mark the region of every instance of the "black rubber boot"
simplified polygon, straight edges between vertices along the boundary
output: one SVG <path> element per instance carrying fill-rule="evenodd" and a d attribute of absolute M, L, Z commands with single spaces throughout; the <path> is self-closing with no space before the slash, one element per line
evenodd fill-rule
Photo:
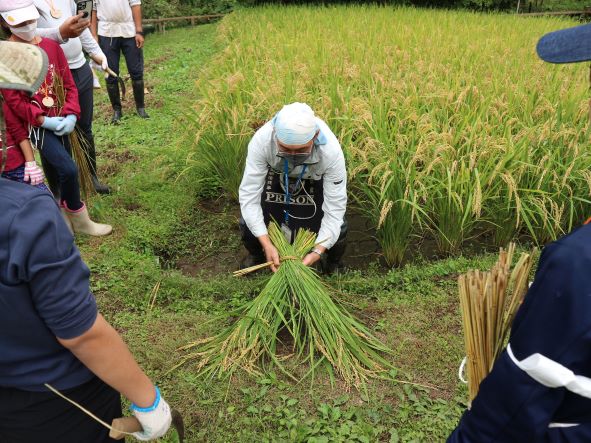
<path fill-rule="evenodd" d="M 94 140 L 92 141 L 88 143 L 88 147 L 87 158 L 89 163 L 89 167 L 91 172 L 92 182 L 94 188 L 97 193 L 102 194 L 110 194 L 110 188 L 106 185 L 101 183 L 97 177 L 96 154 Z"/>
<path fill-rule="evenodd" d="M 262 247 L 258 239 L 252 235 L 242 217 L 239 222 L 239 226 L 241 234 L 241 238 L 244 246 L 248 251 L 248 255 L 242 259 L 240 265 L 241 269 L 247 268 L 253 266 L 264 263 L 266 258 Z"/>
<path fill-rule="evenodd" d="M 98 194 L 110 194 L 111 190 L 110 190 L 109 186 L 106 185 L 100 182 L 97 176 L 93 175 L 92 178 L 92 183 L 95 190 Z"/>
<path fill-rule="evenodd" d="M 132 80 L 132 86 L 133 92 L 137 113 L 140 117 L 146 119 L 150 116 L 145 112 L 144 95 L 144 83 L 143 79 L 141 80 Z"/>
<path fill-rule="evenodd" d="M 113 110 L 113 115 L 111 121 L 112 124 L 118 124 L 122 117 L 122 109 L 120 97 L 119 87 L 118 83 L 107 83 L 107 90 L 109 97 Z"/>
<path fill-rule="evenodd" d="M 348 230 L 347 222 L 345 220 L 341 228 L 340 235 L 336 243 L 327 251 L 325 261 L 322 266 L 322 269 L 325 274 L 330 274 L 344 270 L 342 259 L 346 250 L 347 243 L 346 238 Z"/>

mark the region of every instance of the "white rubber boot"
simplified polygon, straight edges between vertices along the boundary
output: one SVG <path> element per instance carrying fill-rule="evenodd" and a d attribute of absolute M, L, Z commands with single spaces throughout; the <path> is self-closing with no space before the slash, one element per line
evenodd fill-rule
<path fill-rule="evenodd" d="M 74 233 L 72 225 L 72 224 L 68 215 L 68 213 L 65 207 L 64 206 L 60 206 L 60 209 L 64 220 L 69 230 L 73 235 Z"/>
<path fill-rule="evenodd" d="M 66 206 L 65 211 L 72 225 L 73 231 L 77 234 L 81 233 L 93 236 L 102 236 L 110 234 L 112 230 L 112 226 L 110 225 L 97 223 L 93 222 L 90 218 L 85 204 L 83 202 L 83 206 L 79 209 L 74 211 L 69 210 Z"/>

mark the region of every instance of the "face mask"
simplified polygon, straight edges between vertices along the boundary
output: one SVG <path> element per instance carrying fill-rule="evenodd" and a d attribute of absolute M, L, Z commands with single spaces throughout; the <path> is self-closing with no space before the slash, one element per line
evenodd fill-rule
<path fill-rule="evenodd" d="M 303 164 L 310 156 L 312 152 L 304 153 L 288 153 L 279 151 L 277 155 L 278 157 L 286 159 L 294 166 L 298 166 Z"/>
<path fill-rule="evenodd" d="M 37 21 L 21 27 L 10 27 L 10 30 L 14 35 L 27 42 L 32 40 L 35 38 L 37 26 Z"/>

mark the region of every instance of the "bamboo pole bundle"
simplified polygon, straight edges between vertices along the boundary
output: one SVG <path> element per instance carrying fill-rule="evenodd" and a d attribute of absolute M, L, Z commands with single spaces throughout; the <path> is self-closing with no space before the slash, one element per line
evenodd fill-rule
<path fill-rule="evenodd" d="M 212 337 L 197 341 L 181 348 L 182 352 L 192 350 L 174 369 L 189 361 L 196 360 L 198 374 L 209 376 L 228 376 L 239 369 L 251 374 L 261 374 L 265 365 L 270 364 L 275 366 L 293 379 L 298 380 L 283 366 L 286 359 L 294 359 L 296 364 L 306 363 L 309 367 L 301 378 L 312 376 L 321 366 L 343 379 L 346 387 L 352 386 L 359 387 L 370 377 L 389 377 L 385 374 L 394 366 L 383 357 L 391 351 L 376 338 L 362 323 L 357 320 L 340 304 L 331 298 L 329 289 L 312 269 L 302 264 L 302 259 L 315 244 L 316 234 L 300 229 L 293 244 L 288 243 L 277 225 L 273 222 L 269 228 L 269 234 L 281 257 L 281 264 L 258 296 L 230 315 L 238 317 L 236 322 Z M 287 337 L 288 341 L 281 341 Z"/>
<path fill-rule="evenodd" d="M 511 243 L 507 250 L 501 248 L 498 261 L 490 271 L 485 272 L 473 270 L 459 276 L 458 282 L 463 324 L 466 355 L 466 367 L 470 402 L 476 396 L 481 382 L 491 371 L 495 361 L 501 352 L 507 339 L 515 315 L 528 289 L 528 277 L 533 264 L 533 251 L 529 254 L 523 253 L 511 272 L 511 265 L 515 251 L 515 244 Z"/>

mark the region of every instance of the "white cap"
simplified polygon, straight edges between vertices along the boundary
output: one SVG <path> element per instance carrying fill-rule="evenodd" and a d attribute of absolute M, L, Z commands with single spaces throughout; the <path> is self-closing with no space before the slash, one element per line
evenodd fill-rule
<path fill-rule="evenodd" d="M 39 18 L 39 13 L 32 0 L 0 0 L 0 14 L 10 27 L 31 20 L 35 20 Z"/>
<path fill-rule="evenodd" d="M 315 136 L 318 129 L 314 112 L 307 104 L 298 102 L 286 105 L 278 112 L 273 120 L 276 135 L 279 142 L 285 145 L 303 145 L 309 142 Z"/>

